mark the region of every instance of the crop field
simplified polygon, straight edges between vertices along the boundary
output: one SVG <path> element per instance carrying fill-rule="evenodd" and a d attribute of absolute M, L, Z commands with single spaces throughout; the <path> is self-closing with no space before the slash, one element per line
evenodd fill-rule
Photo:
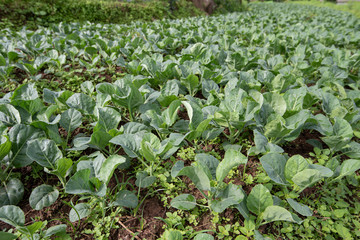
<path fill-rule="evenodd" d="M 350 14 L 329 9 L 289 4 L 250 4 L 250 11 L 217 16 L 155 21 L 150 23 L 136 22 L 129 25 L 110 25 L 86 23 L 60 24 L 32 31 L 25 28 L 17 32 L 6 29 L 0 29 L 0 230 L 0 239 L 162 239 L 166 240 L 257 239 L 360 239 L 360 20 Z"/>

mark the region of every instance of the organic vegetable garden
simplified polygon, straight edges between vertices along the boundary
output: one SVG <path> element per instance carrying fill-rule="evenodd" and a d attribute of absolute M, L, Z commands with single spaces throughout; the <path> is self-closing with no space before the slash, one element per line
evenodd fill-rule
<path fill-rule="evenodd" d="M 0 69 L 1 83 L 0 116 L 0 142 L 1 178 L 0 201 L 1 239 L 204 239 L 360 239 L 360 176 L 360 20 L 349 14 L 328 9 L 288 4 L 252 4 L 248 12 L 207 17 L 156 21 L 150 23 L 136 22 L 130 25 L 78 24 L 60 24 L 32 31 L 26 29 L 16 32 L 2 28 L 0 35 Z"/>

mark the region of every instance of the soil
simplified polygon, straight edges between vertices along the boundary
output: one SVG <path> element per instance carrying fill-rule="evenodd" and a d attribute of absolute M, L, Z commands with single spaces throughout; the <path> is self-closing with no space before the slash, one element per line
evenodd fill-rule
<path fill-rule="evenodd" d="M 140 208 L 142 210 L 137 217 L 128 216 L 124 216 L 120 218 L 119 223 L 122 227 L 113 232 L 110 239 L 119 239 L 128 240 L 133 239 L 133 233 L 138 233 L 136 236 L 140 239 L 154 240 L 160 237 L 163 232 L 163 228 L 164 222 L 155 218 L 158 217 L 165 218 L 166 210 L 160 200 L 155 197 L 151 197 L 153 198 L 146 199 Z"/>
<path fill-rule="evenodd" d="M 310 144 L 305 141 L 312 139 L 313 139 L 317 140 L 322 143 L 323 146 L 325 146 L 323 142 L 320 138 L 321 134 L 316 131 L 304 130 L 303 130 L 297 139 L 283 146 L 284 151 L 291 157 L 291 156 L 299 154 L 306 158 L 310 157 L 309 153 L 312 152 L 314 147 Z"/>
<path fill-rule="evenodd" d="M 34 171 L 32 166 L 27 166 L 22 168 L 16 169 L 12 172 L 20 174 L 20 179 L 24 185 L 24 194 L 23 199 L 18 205 L 23 211 L 25 215 L 25 223 L 27 224 L 33 222 L 34 220 L 39 221 L 48 221 L 47 227 L 49 227 L 60 224 L 65 223 L 59 219 L 68 218 L 67 214 L 70 212 L 71 208 L 67 205 L 62 202 L 63 201 L 71 202 L 71 200 L 76 201 L 79 197 L 73 195 L 61 198 L 57 200 L 54 204 L 49 207 L 45 208 L 41 210 L 35 210 L 30 206 L 29 199 L 31 193 L 34 188 L 43 184 L 47 184 L 52 186 L 56 186 L 59 182 L 56 176 L 52 175 L 47 175 L 42 170 L 38 171 L 38 177 L 34 178 Z M 0 230 L 3 230 L 13 228 L 13 227 L 0 221 Z M 71 230 L 70 225 L 67 230 L 70 232 Z"/>
<path fill-rule="evenodd" d="M 189 117 L 185 108 L 182 104 L 181 107 L 183 110 L 178 110 L 177 115 L 178 113 L 179 118 L 185 120 L 189 120 Z"/>

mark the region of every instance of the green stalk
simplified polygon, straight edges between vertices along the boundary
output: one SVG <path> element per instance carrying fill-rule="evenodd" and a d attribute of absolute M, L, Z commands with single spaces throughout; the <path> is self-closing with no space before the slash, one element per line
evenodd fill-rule
<path fill-rule="evenodd" d="M 133 122 L 134 120 L 133 114 L 132 110 L 130 106 L 128 106 L 129 112 L 130 121 Z"/>
<path fill-rule="evenodd" d="M 70 224 L 70 227 L 72 227 L 73 233 L 74 235 L 77 229 L 75 229 L 75 227 L 72 222 L 71 222 L 68 220 L 64 218 L 63 219 L 57 218 L 51 220 L 48 222 L 56 220 L 68 222 L 66 223 Z"/>
<path fill-rule="evenodd" d="M 139 158 L 137 159 L 148 168 L 150 167 L 143 159 Z"/>
<path fill-rule="evenodd" d="M 106 203 L 104 198 L 98 198 L 100 202 L 101 206 L 102 214 L 102 222 L 104 222 L 105 216 L 105 205 Z"/>
<path fill-rule="evenodd" d="M 73 205 L 63 200 L 62 202 L 67 205 L 71 207 L 76 213 L 79 219 L 80 220 L 80 215 L 76 209 Z M 73 228 L 73 230 L 79 231 L 78 230 L 80 222 L 80 221 L 78 221 L 78 225 L 77 225 L 76 229 L 74 229 L 74 225 L 72 224 L 71 224 Z"/>
<path fill-rule="evenodd" d="M 60 175 L 57 175 L 64 189 L 65 189 L 65 187 L 66 183 L 64 178 Z"/>
<path fill-rule="evenodd" d="M 244 164 L 243 175 L 242 181 L 244 181 L 246 172 L 246 165 L 248 164 Z"/>
<path fill-rule="evenodd" d="M 113 229 L 112 228 L 114 221 L 120 210 L 120 208 L 117 208 L 115 212 L 115 216 L 113 217 L 111 222 L 110 227 L 109 229 Z"/>
<path fill-rule="evenodd" d="M 198 188 L 198 189 L 203 196 L 209 201 L 211 200 L 202 190 Z"/>

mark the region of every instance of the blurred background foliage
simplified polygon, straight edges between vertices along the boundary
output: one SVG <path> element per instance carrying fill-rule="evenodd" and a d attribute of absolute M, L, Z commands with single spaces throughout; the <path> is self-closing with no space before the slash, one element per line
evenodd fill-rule
<path fill-rule="evenodd" d="M 49 26 L 54 23 L 65 22 L 81 22 L 88 21 L 96 23 L 114 23 L 118 24 L 127 23 L 137 20 L 148 21 L 152 21 L 156 19 L 168 18 L 172 19 L 210 14 L 224 14 L 229 12 L 246 11 L 251 0 L 65 0 L 0 0 L 0 28 L 9 28 L 18 29 L 25 26 L 29 29 L 35 29 L 39 26 Z M 349 1 L 347 4 L 339 5 L 333 0 L 323 2 L 314 0 L 308 1 L 286 1 L 286 3 L 291 3 L 313 5 L 323 7 L 328 7 L 352 13 L 360 18 L 360 2 Z M 283 0 L 274 0 L 278 2 Z"/>

